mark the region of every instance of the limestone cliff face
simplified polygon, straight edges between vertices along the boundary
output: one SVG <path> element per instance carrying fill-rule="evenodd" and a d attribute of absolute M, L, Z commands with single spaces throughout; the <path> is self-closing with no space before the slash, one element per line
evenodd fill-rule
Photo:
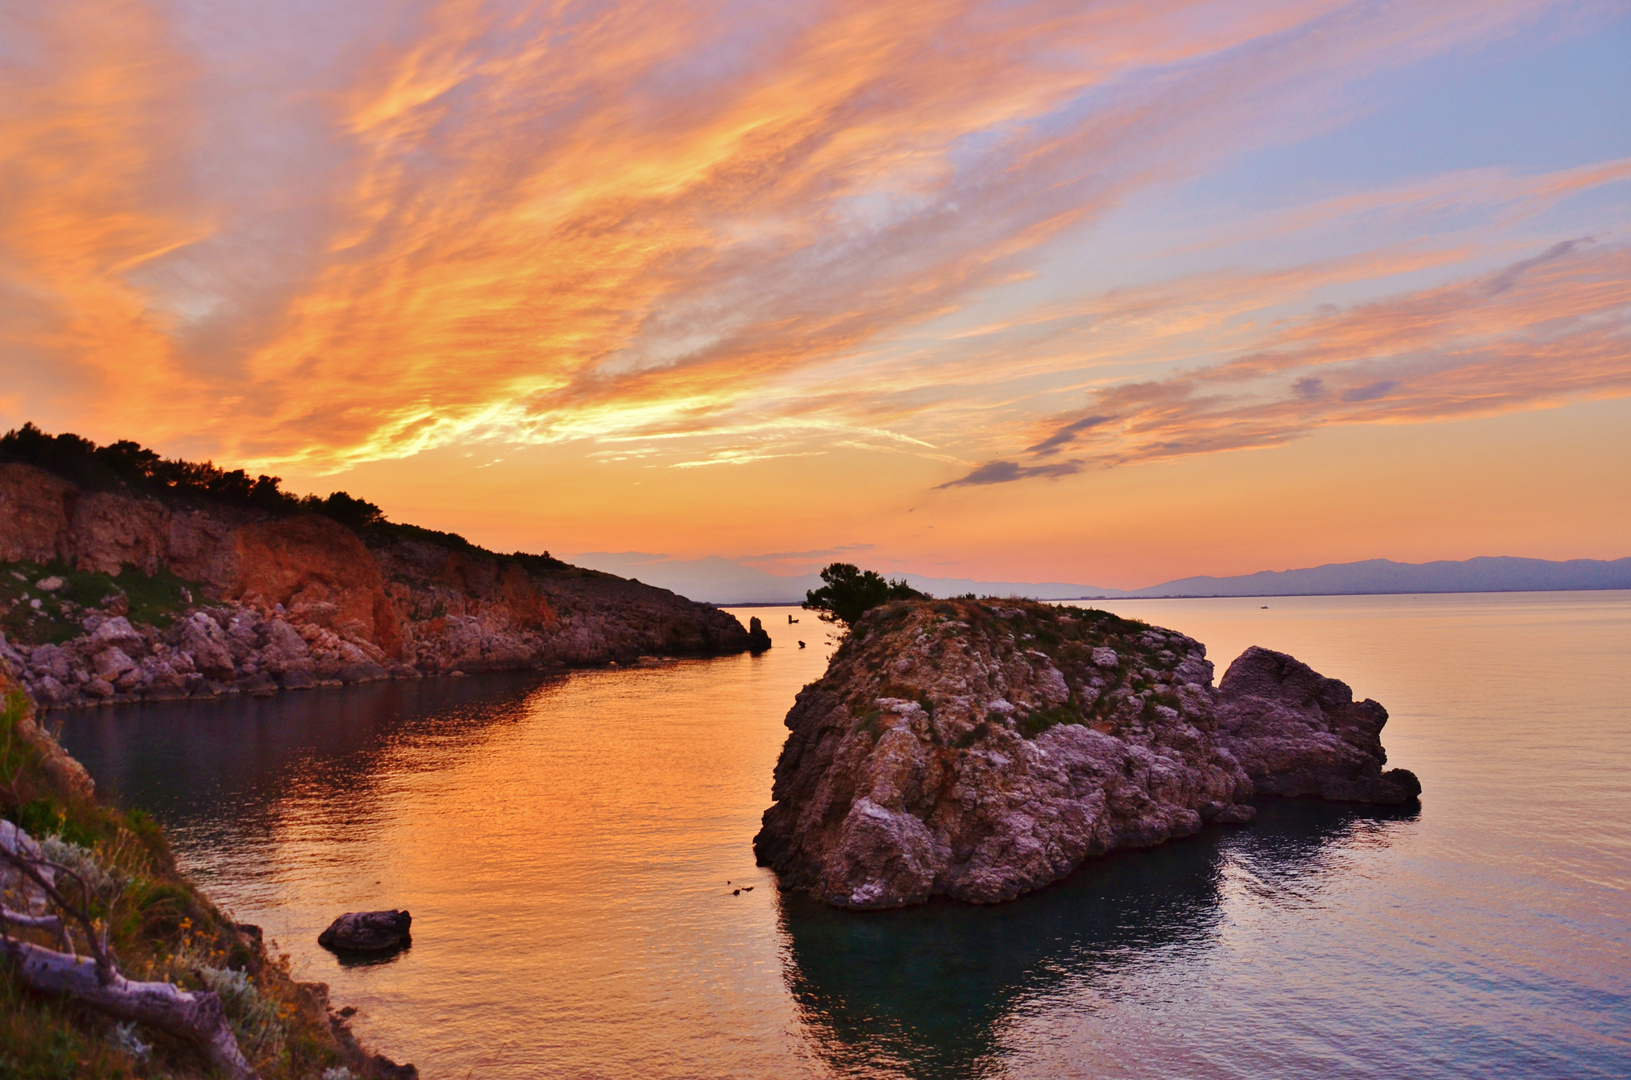
<path fill-rule="evenodd" d="M 1006 900 L 1064 877 L 1089 857 L 1193 834 L 1209 821 L 1229 824 L 1250 821 L 1255 784 L 1220 725 L 1220 704 L 1269 791 L 1287 762 L 1314 775 L 1338 761 L 1326 753 L 1330 736 L 1356 751 L 1339 762 L 1350 778 L 1380 776 L 1380 742 L 1334 732 L 1379 731 L 1374 702 L 1355 705 L 1324 680 L 1310 705 L 1305 680 L 1260 678 L 1260 656 L 1248 661 L 1250 695 L 1232 697 L 1215 689 L 1203 646 L 1183 635 L 1098 612 L 1027 603 L 944 601 L 894 604 L 869 612 L 835 655 L 824 678 L 802 690 L 786 721 L 791 731 L 775 771 L 774 796 L 754 845 L 760 862 L 775 869 L 783 883 L 841 907 L 880 908 L 921 902 L 937 894 L 979 903 Z M 1407 784 L 1313 788 L 1329 797 L 1402 801 L 1420 790 Z"/>
<path fill-rule="evenodd" d="M 115 575 L 128 565 L 149 576 L 163 569 L 206 586 L 209 598 L 268 609 L 281 606 L 293 621 L 316 623 L 378 646 L 388 655 L 397 656 L 401 646 L 400 620 L 390 604 L 377 563 L 357 535 L 331 519 L 308 513 L 278 519 L 221 508 L 172 508 L 157 500 L 104 492 L 82 492 L 74 485 L 29 465 L 0 465 L 0 561 L 63 562 L 83 570 Z"/>
<path fill-rule="evenodd" d="M 156 623 L 142 623 L 117 595 L 73 603 L 55 594 L 64 583 L 14 571 L 37 609 L 41 598 L 84 634 L 47 644 L 13 632 L 0 650 L 42 705 L 61 707 L 143 698 L 206 696 L 450 672 L 593 664 L 647 654 L 694 655 L 741 651 L 751 646 L 747 633 L 733 616 L 660 589 L 557 563 L 541 566 L 432 540 L 387 538 L 371 550 L 355 532 L 320 514 L 273 516 L 252 511 L 82 490 L 30 465 L 0 465 L 0 562 L 42 566 L 55 562 L 86 573 L 116 575 L 130 567 L 149 577 L 164 571 L 197 587 L 194 603 Z"/>

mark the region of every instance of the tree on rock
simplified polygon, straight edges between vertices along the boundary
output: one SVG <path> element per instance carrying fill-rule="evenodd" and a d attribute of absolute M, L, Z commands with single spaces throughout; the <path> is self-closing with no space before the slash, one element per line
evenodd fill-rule
<path fill-rule="evenodd" d="M 817 611 L 823 621 L 839 623 L 850 628 L 869 609 L 891 601 L 917 599 L 927 599 L 928 595 L 910 587 L 905 580 L 890 580 L 871 570 L 863 571 L 852 563 L 832 563 L 819 573 L 825 584 L 821 588 L 808 591 L 802 607 Z"/>

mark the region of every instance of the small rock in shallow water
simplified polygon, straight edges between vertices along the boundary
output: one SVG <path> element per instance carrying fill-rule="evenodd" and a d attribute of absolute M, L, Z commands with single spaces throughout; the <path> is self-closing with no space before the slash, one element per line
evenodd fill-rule
<path fill-rule="evenodd" d="M 758 652 L 771 648 L 772 642 L 760 619 L 756 617 L 751 617 L 749 623 L 748 641 L 750 651 Z"/>
<path fill-rule="evenodd" d="M 399 947 L 410 939 L 411 915 L 407 910 L 346 913 L 337 918 L 318 938 L 319 945 L 336 951 L 385 951 Z"/>

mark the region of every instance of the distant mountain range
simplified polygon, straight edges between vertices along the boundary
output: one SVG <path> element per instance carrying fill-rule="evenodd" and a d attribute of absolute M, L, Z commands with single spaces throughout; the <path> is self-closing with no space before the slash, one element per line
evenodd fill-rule
<path fill-rule="evenodd" d="M 1593 560 L 1554 561 L 1509 557 L 1480 557 L 1467 560 L 1411 564 L 1379 559 L 1283 571 L 1266 571 L 1234 577 L 1194 577 L 1179 579 L 1144 589 L 1104 595 L 1132 597 L 1215 596 L 1265 596 L 1404 593 L 1430 593 L 1631 589 L 1631 557 L 1611 561 Z"/>
<path fill-rule="evenodd" d="M 1132 591 L 1075 583 L 1007 582 L 902 574 L 914 587 L 937 596 L 976 595 L 1022 596 L 1045 600 L 1107 598 L 1203 597 L 1631 589 L 1631 559 L 1554 561 L 1511 557 L 1480 557 L 1467 560 L 1409 564 L 1380 559 L 1229 577 L 1191 576 Z M 720 604 L 796 603 L 821 583 L 817 575 L 775 575 L 732 559 L 717 557 L 680 561 L 656 554 L 590 552 L 569 557 L 572 562 L 667 588 L 688 597 Z"/>

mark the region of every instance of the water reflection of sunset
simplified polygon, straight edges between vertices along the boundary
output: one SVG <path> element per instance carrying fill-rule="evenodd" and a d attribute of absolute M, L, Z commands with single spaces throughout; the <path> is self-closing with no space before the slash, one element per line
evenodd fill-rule
<path fill-rule="evenodd" d="M 941 903 L 895 912 L 839 912 L 779 891 L 751 853 L 793 695 L 825 668 L 825 648 L 791 649 L 784 629 L 768 653 L 616 670 L 399 682 L 247 701 L 102 709 L 69 716 L 65 738 L 113 798 L 153 809 L 213 896 L 291 953 L 299 976 L 330 983 L 336 1003 L 358 1004 L 363 1035 L 435 1074 L 880 1077 L 1113 1075 L 1326 1076 L 1346 1053 L 1389 1075 L 1464 1075 L 1520 1064 L 1528 1073 L 1609 1076 L 1623 1071 L 1626 970 L 1617 829 L 1626 816 L 1625 605 L 1618 593 L 1506 596 L 1281 598 L 1269 609 L 1234 600 L 1117 601 L 1137 615 L 1208 639 L 1220 665 L 1253 641 L 1325 662 L 1339 654 L 1356 690 L 1388 705 L 1387 750 L 1421 773 L 1422 807 L 1398 814 L 1336 805 L 1263 802 L 1260 823 L 1092 862 L 1060 885 L 994 908 Z M 390 907 L 414 913 L 414 948 L 389 963 L 344 968 L 314 940 L 337 911 Z M 755 610 L 775 632 L 791 611 Z"/>

